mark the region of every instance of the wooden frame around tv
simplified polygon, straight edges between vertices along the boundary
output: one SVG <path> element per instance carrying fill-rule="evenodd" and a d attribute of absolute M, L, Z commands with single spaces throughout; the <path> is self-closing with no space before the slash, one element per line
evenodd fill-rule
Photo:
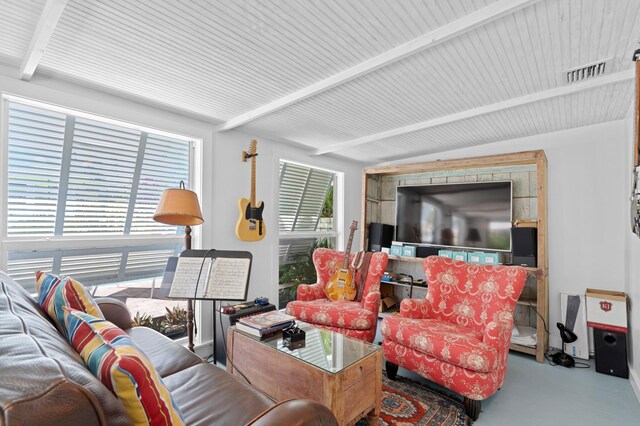
<path fill-rule="evenodd" d="M 534 355 L 538 362 L 544 362 L 544 355 L 548 349 L 548 334 L 544 326 L 548 323 L 548 264 L 547 241 L 547 159 L 543 150 L 537 150 L 513 153 L 447 160 L 438 160 L 429 162 L 373 167 L 363 169 L 362 186 L 361 247 L 365 247 L 368 229 L 367 210 L 367 193 L 368 178 L 372 176 L 399 175 L 451 170 L 472 169 L 487 167 L 518 165 L 535 165 L 537 178 L 537 268 L 526 268 L 529 273 L 535 275 L 537 282 L 535 308 L 538 313 L 536 323 L 537 344 L 535 348 L 512 344 L 511 349 L 516 351 Z M 403 261 L 402 257 L 395 260 Z M 412 261 L 408 257 L 405 261 Z"/>

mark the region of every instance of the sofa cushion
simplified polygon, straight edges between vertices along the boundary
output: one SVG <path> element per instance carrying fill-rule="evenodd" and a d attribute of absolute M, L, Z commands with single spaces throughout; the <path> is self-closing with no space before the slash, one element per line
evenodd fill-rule
<path fill-rule="evenodd" d="M 81 283 L 69 277 L 59 277 L 52 274 L 48 274 L 38 271 L 36 275 L 37 301 L 53 321 L 60 332 L 66 336 L 66 328 L 64 325 L 64 313 L 62 309 L 64 306 L 90 314 L 91 316 L 104 318 L 100 309 L 92 297 Z"/>
<path fill-rule="evenodd" d="M 164 382 L 173 395 L 177 404 L 181 407 L 188 425 L 244 425 L 270 407 L 274 405 L 273 401 L 263 394 L 220 368 L 202 363 L 164 378 Z M 281 424 L 287 424 L 284 418 Z"/>
<path fill-rule="evenodd" d="M 120 402 L 87 368 L 82 359 L 61 335 L 56 330 L 47 316 L 32 297 L 9 277 L 0 273 L 0 423 L 7 424 L 44 424 L 89 425 L 107 424 L 122 426 L 130 426 L 131 422 Z"/>
<path fill-rule="evenodd" d="M 93 374 L 122 401 L 126 412 L 135 424 L 168 425 L 184 425 L 181 412 L 149 360 L 133 343 L 125 332 L 104 319 L 95 317 L 80 311 L 63 307 L 68 339 L 82 357 Z"/>
<path fill-rule="evenodd" d="M 195 365 L 203 363 L 201 358 L 181 345 L 177 344 L 167 337 L 147 327 L 134 327 L 124 331 L 130 336 L 134 344 L 138 346 L 150 360 L 158 373 L 162 378 Z"/>

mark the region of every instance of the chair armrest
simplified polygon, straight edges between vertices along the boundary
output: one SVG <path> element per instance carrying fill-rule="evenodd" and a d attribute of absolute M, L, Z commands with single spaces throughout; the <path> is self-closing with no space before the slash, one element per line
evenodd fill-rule
<path fill-rule="evenodd" d="M 300 284 L 297 289 L 297 301 L 308 301 L 326 298 L 323 287 L 323 283 L 316 283 L 314 284 Z"/>
<path fill-rule="evenodd" d="M 426 299 L 402 299 L 400 306 L 400 315 L 405 318 L 422 319 L 429 318 L 432 309 L 430 301 Z"/>
<path fill-rule="evenodd" d="M 336 418 L 328 408 L 319 403 L 308 400 L 289 400 L 277 404 L 261 414 L 256 418 L 250 421 L 247 425 L 258 426 L 279 426 L 284 424 L 292 426 L 317 425 L 330 426 L 338 425 Z"/>
<path fill-rule="evenodd" d="M 372 312 L 377 313 L 379 309 L 381 297 L 381 293 L 378 291 L 370 291 L 362 301 L 363 307 L 365 309 Z"/>
<path fill-rule="evenodd" d="M 500 353 L 509 351 L 513 325 L 513 321 L 504 319 L 499 319 L 488 323 L 485 328 L 483 336 L 483 342 L 489 346 L 496 349 Z"/>
<path fill-rule="evenodd" d="M 98 305 L 106 320 L 109 321 L 118 327 L 124 330 L 131 328 L 132 324 L 132 318 L 131 313 L 126 305 L 122 302 L 113 298 L 103 297 L 105 298 L 96 298 L 95 301 Z"/>

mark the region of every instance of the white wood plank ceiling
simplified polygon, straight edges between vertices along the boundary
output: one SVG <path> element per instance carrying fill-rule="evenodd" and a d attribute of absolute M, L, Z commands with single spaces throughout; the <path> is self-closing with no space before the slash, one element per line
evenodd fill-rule
<path fill-rule="evenodd" d="M 631 58 L 640 38 L 640 0 L 351 0 L 143 1 L 115 0 L 0 0 L 0 62 L 17 67 L 17 73 L 25 80 L 49 74 L 208 119 L 222 131 L 234 128 L 259 136 L 268 136 L 301 144 L 317 155 L 333 154 L 371 163 L 437 152 L 621 119 L 626 115 L 632 103 L 634 83 Z M 564 71 L 601 60 L 608 60 L 603 75 L 568 85 Z"/>

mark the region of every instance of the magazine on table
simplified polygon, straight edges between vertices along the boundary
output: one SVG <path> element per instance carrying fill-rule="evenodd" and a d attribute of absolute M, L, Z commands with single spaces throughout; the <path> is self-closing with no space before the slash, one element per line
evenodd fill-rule
<path fill-rule="evenodd" d="M 290 323 L 296 318 L 292 316 L 278 311 L 273 311 L 269 312 L 265 312 L 260 314 L 244 317 L 240 319 L 237 323 L 256 330 L 265 330 L 284 324 Z"/>
<path fill-rule="evenodd" d="M 289 327 L 293 324 L 293 321 L 289 321 L 284 323 L 276 325 L 272 327 L 264 329 L 257 329 L 246 325 L 240 322 L 236 323 L 236 328 L 240 331 L 256 337 L 265 338 L 269 337 Z"/>

